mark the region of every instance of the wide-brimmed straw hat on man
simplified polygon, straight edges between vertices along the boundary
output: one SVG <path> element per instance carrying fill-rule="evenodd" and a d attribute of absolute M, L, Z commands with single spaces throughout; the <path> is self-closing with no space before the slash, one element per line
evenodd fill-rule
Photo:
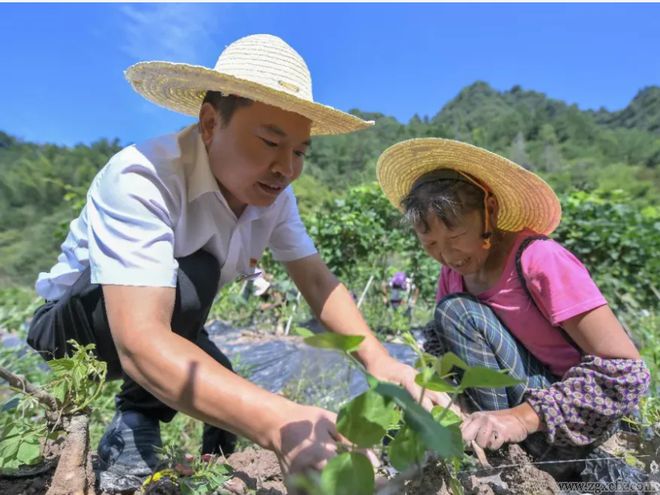
<path fill-rule="evenodd" d="M 149 61 L 137 63 L 126 70 L 125 76 L 137 92 L 157 105 L 188 115 L 197 117 L 207 91 L 214 91 L 229 95 L 234 95 L 277 107 L 303 116 L 312 121 L 311 135 L 331 135 L 348 133 L 369 127 L 374 123 L 314 101 L 310 72 L 303 58 L 283 40 L 273 35 L 257 34 L 244 37 L 232 43 L 222 51 L 214 68 L 161 61 Z"/>

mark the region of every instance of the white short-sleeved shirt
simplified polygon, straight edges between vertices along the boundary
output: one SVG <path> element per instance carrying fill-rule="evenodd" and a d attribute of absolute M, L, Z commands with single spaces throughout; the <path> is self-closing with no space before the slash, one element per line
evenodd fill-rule
<path fill-rule="evenodd" d="M 294 194 L 290 186 L 283 191 L 270 206 L 262 208 L 249 205 L 238 219 L 230 209 L 210 169 L 207 152 L 195 124 L 176 134 L 160 137 L 139 145 L 130 146 L 117 153 L 95 177 L 88 191 L 86 204 L 78 218 L 71 222 L 69 232 L 57 261 L 50 271 L 40 273 L 35 286 L 37 293 L 49 301 L 59 299 L 87 267 L 91 265 L 91 282 L 97 284 L 170 287 L 176 287 L 178 265 L 176 258 L 184 257 L 202 249 L 215 256 L 221 267 L 220 287 L 251 272 L 267 246 L 277 261 L 289 262 L 318 252 L 300 219 Z"/>

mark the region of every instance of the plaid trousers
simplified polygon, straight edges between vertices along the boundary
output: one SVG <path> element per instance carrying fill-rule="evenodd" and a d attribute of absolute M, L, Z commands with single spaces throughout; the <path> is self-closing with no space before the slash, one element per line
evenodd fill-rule
<path fill-rule="evenodd" d="M 508 371 L 510 375 L 523 382 L 507 388 L 477 388 L 469 389 L 465 392 L 466 406 L 474 411 L 504 409 L 514 407 L 522 402 L 523 395 L 528 388 L 546 388 L 558 379 L 513 336 L 491 309 L 469 293 L 455 293 L 447 296 L 440 300 L 436 307 L 433 323 L 427 327 L 425 334 L 426 340 L 424 347 L 425 351 L 437 356 L 451 351 L 471 366 L 479 366 Z"/>
<path fill-rule="evenodd" d="M 455 293 L 442 298 L 436 307 L 433 323 L 427 327 L 425 334 L 426 340 L 424 350 L 439 357 L 450 350 L 471 366 L 481 366 L 506 371 L 523 382 L 514 386 L 502 388 L 472 388 L 465 391 L 462 405 L 473 411 L 508 409 L 520 404 L 527 388 L 547 388 L 560 379 L 528 351 L 509 331 L 490 308 L 469 293 Z M 557 446 L 549 444 L 544 432 L 537 432 L 530 436 L 521 444 L 536 461 L 562 461 L 556 464 L 546 464 L 538 466 L 560 481 L 579 480 L 593 481 L 588 475 L 582 476 L 591 461 L 568 462 L 569 459 L 589 459 L 594 456 L 602 457 L 595 445 L 581 446 Z"/>

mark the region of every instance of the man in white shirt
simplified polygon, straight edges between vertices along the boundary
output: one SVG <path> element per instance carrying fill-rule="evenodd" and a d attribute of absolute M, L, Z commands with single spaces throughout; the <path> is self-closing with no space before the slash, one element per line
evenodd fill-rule
<path fill-rule="evenodd" d="M 100 444 L 99 453 L 107 479 L 121 479 L 129 489 L 156 466 L 155 446 L 160 445 L 159 421 L 170 421 L 179 410 L 206 422 L 202 451 L 231 451 L 235 433 L 277 453 L 284 473 L 320 467 L 336 452 L 337 435 L 334 413 L 315 407 L 299 405 L 264 390 L 231 372 L 231 363 L 209 339 L 203 326 L 219 286 L 251 276 L 258 259 L 267 247 L 284 264 L 297 287 L 326 327 L 336 333 L 364 335 L 365 340 L 356 355 L 375 377 L 404 385 L 412 394 L 419 394 L 413 369 L 393 359 L 368 328 L 345 287 L 327 270 L 300 220 L 290 184 L 300 175 L 311 135 L 346 133 L 372 124 L 313 101 L 309 72 L 302 58 L 281 39 L 263 34 L 239 39 L 223 51 L 214 69 L 163 62 L 144 62 L 127 69 L 126 76 L 136 91 L 161 106 L 199 117 L 199 122 L 177 133 L 123 149 L 97 174 L 88 192 L 86 206 L 72 225 L 57 262 L 49 273 L 40 274 L 35 288 L 48 301 L 36 312 L 29 333 L 29 343 L 48 357 L 64 355 L 71 337 L 82 343 L 95 342 L 99 357 L 108 362 L 109 375 L 125 379 L 117 400 L 117 411 Z M 442 397 L 427 393 L 425 400 L 440 401 Z"/>

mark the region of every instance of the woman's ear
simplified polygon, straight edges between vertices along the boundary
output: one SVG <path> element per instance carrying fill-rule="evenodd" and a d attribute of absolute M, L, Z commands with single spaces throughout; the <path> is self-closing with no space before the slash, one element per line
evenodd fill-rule
<path fill-rule="evenodd" d="M 205 102 L 200 109 L 199 120 L 199 131 L 204 143 L 207 147 L 211 145 L 213 138 L 215 127 L 220 124 L 218 113 L 211 103 Z"/>
<path fill-rule="evenodd" d="M 497 222 L 499 211 L 499 205 L 497 199 L 492 193 L 487 196 L 486 202 L 486 206 L 491 222 L 491 228 L 494 229 L 497 227 Z"/>

